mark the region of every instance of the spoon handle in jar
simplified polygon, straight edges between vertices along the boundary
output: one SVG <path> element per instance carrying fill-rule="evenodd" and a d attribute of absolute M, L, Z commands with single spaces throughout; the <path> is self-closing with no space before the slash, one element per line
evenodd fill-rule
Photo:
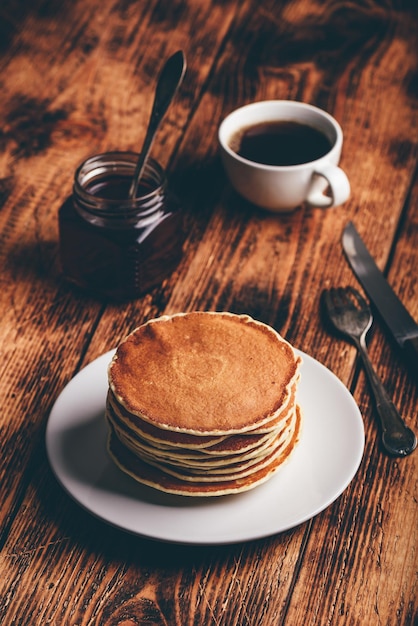
<path fill-rule="evenodd" d="M 138 160 L 132 181 L 129 191 L 129 198 L 135 198 L 138 187 L 154 137 L 165 114 L 183 78 L 186 67 L 185 57 L 183 51 L 179 50 L 167 60 L 159 76 L 156 88 L 153 106 L 147 131 L 143 145 Z"/>

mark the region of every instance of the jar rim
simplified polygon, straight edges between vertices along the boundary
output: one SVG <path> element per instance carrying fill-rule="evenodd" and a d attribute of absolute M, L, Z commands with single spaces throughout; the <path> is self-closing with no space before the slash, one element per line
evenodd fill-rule
<path fill-rule="evenodd" d="M 147 159 L 142 180 L 152 188 L 146 193 L 137 195 L 133 198 L 128 197 L 119 199 L 98 195 L 88 190 L 92 188 L 92 183 L 99 183 L 112 178 L 123 177 L 132 178 L 136 168 L 138 157 L 138 153 L 113 151 L 93 155 L 84 160 L 76 169 L 73 186 L 73 192 L 76 209 L 81 214 L 89 221 L 96 223 L 108 223 L 112 222 L 115 228 L 127 228 L 131 226 L 140 227 L 155 220 L 161 212 L 161 204 L 165 196 L 167 183 L 165 171 L 159 163 L 151 157 Z"/>
<path fill-rule="evenodd" d="M 145 203 L 159 194 L 166 185 L 167 179 L 165 171 L 159 162 L 152 157 L 148 157 L 145 166 L 143 176 L 152 186 L 151 191 L 138 195 L 134 198 L 128 198 L 113 199 L 90 193 L 85 187 L 93 180 L 99 180 L 104 177 L 133 174 L 140 154 L 130 151 L 110 151 L 91 155 L 84 160 L 76 169 L 74 179 L 73 189 L 78 198 L 88 205 L 93 205 L 98 208 L 98 204 L 103 203 L 108 207 L 132 208 L 137 206 L 138 202 Z"/>

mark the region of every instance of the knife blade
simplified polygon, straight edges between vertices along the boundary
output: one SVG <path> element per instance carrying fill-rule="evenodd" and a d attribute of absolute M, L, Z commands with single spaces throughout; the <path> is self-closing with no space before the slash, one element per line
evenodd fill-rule
<path fill-rule="evenodd" d="M 377 266 L 352 222 L 349 222 L 344 229 L 342 237 L 342 244 L 345 255 L 353 271 L 399 346 L 406 355 L 414 370 L 416 377 L 418 372 L 418 325 L 412 317 L 394 292 Z"/>

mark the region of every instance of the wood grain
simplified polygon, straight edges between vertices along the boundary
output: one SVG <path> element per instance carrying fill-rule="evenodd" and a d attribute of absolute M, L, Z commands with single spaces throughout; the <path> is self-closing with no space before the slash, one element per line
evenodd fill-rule
<path fill-rule="evenodd" d="M 382 453 L 369 391 L 352 346 L 327 332 L 320 315 L 319 298 L 323 287 L 357 283 L 341 253 L 340 238 L 345 222 L 353 220 L 379 265 L 414 317 L 418 320 L 418 187 L 416 178 L 417 146 L 417 14 L 410 2 L 354 2 L 176 0 L 172 2 L 119 0 L 32 1 L 5 0 L 0 8 L 0 269 L 0 379 L 1 397 L 0 426 L 0 624 L 85 626 L 182 625 L 245 626 L 287 624 L 410 625 L 417 617 L 417 532 L 416 453 L 405 459 L 390 459 Z M 274 326 L 295 345 L 328 366 L 352 391 L 365 420 L 366 448 L 359 471 L 343 495 L 311 521 L 274 537 L 231 546 L 191 547 L 161 544 L 119 532 L 85 513 L 59 488 L 46 459 L 44 435 L 48 414 L 60 391 L 80 368 L 116 344 L 140 322 L 163 313 L 201 309 L 247 313 Z M 123 304 L 101 302 L 71 289 L 62 278 L 58 256 L 57 209 L 71 192 L 73 169 L 89 154 L 112 149 L 139 149 L 149 116 L 155 79 L 166 57 L 181 47 L 189 60 L 186 78 L 153 146 L 153 154 L 165 166 L 186 213 L 187 237 L 182 264 L 168 280 L 141 299 Z M 280 219 L 246 203 L 232 191 L 222 170 L 217 149 L 217 127 L 231 109 L 258 99 L 304 100 L 329 110 L 345 129 L 342 165 L 349 175 L 353 195 L 345 205 L 329 212 L 305 207 Z M 370 354 L 394 401 L 410 425 L 417 430 L 417 386 L 377 316 L 370 342 Z"/>

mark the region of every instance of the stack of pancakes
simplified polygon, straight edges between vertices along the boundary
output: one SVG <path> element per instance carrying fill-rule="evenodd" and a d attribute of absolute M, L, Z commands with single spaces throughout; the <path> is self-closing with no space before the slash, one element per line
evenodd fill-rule
<path fill-rule="evenodd" d="M 296 401 L 300 362 L 291 345 L 270 327 L 247 316 L 228 313 L 196 312 L 165 316 L 151 320 L 136 329 L 120 344 L 109 367 L 109 388 L 106 406 L 106 415 L 109 426 L 108 452 L 119 467 L 140 482 L 165 492 L 194 496 L 211 496 L 236 493 L 250 489 L 270 478 L 289 457 L 298 440 L 301 427 L 301 413 Z"/>

